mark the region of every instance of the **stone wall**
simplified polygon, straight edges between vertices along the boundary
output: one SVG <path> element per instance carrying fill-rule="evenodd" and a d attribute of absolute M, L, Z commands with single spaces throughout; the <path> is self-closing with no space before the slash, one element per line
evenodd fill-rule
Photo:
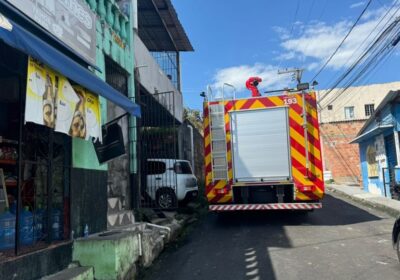
<path fill-rule="evenodd" d="M 341 183 L 361 184 L 362 178 L 361 180 L 360 157 L 358 144 L 348 144 L 354 139 L 361 128 L 364 125 L 365 121 L 361 121 L 341 122 L 337 122 L 320 124 L 320 129 L 324 170 L 332 171 L 332 176 L 335 181 Z"/>

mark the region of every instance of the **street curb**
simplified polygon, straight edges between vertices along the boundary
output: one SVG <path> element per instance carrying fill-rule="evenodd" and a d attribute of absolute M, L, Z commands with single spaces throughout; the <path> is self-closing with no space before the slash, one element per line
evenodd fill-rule
<path fill-rule="evenodd" d="M 335 188 L 329 187 L 331 186 L 326 186 L 326 190 L 330 192 L 332 194 L 336 194 L 343 197 L 347 198 L 353 201 L 364 205 L 365 206 L 382 211 L 391 216 L 395 218 L 399 217 L 400 215 L 400 211 L 376 202 L 370 201 L 366 199 L 361 198 L 350 195 L 343 191 L 341 191 Z"/>

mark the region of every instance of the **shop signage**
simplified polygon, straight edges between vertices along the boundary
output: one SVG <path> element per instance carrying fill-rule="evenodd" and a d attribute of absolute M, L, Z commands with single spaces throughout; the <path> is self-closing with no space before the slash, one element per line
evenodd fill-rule
<path fill-rule="evenodd" d="M 98 96 L 79 86 L 72 86 L 68 79 L 32 58 L 29 57 L 25 114 L 25 122 L 31 122 L 46 126 L 60 132 L 76 137 L 88 140 L 94 138 L 102 140 L 101 127 L 101 123 L 100 104 Z"/>
<path fill-rule="evenodd" d="M 92 63 L 95 64 L 96 60 L 96 16 L 90 9 L 86 3 L 82 0 L 6 0 L 48 31 Z"/>

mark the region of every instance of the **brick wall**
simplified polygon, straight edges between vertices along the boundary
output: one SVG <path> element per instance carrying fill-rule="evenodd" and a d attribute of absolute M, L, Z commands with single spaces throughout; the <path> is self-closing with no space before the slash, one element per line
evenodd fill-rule
<path fill-rule="evenodd" d="M 360 121 L 342 122 L 328 123 L 320 124 L 320 130 L 323 149 L 324 170 L 332 171 L 332 176 L 335 181 L 341 183 L 354 183 L 361 184 L 361 175 L 359 149 L 358 144 L 349 144 L 350 141 L 354 139 L 361 128 L 366 121 L 362 120 Z"/>

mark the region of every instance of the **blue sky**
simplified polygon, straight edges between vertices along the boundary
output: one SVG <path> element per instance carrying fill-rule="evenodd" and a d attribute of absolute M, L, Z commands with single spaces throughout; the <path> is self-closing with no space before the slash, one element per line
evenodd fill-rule
<path fill-rule="evenodd" d="M 196 52 L 182 53 L 181 58 L 182 88 L 185 106 L 196 109 L 202 109 L 202 99 L 198 94 L 211 84 L 216 92 L 225 82 L 234 84 L 241 96 L 248 94 L 243 86 L 248 76 L 259 75 L 265 80 L 259 87 L 264 90 L 272 90 L 294 85 L 289 75 L 278 75 L 276 70 L 288 67 L 301 67 L 306 69 L 302 81 L 310 80 L 338 45 L 365 6 L 368 1 L 346 0 L 247 0 L 173 0 L 174 6 L 190 40 Z M 394 14 L 389 14 L 368 40 L 364 41 L 392 4 L 392 0 L 373 0 L 366 13 L 336 56 L 324 71 L 318 77 L 319 89 L 328 88 L 362 50 L 387 21 L 386 19 L 394 18 Z M 360 83 L 367 84 L 400 80 L 396 67 L 399 62 L 399 57 L 396 53 L 379 69 Z M 297 18 L 295 20 L 295 12 L 298 4 Z"/>

